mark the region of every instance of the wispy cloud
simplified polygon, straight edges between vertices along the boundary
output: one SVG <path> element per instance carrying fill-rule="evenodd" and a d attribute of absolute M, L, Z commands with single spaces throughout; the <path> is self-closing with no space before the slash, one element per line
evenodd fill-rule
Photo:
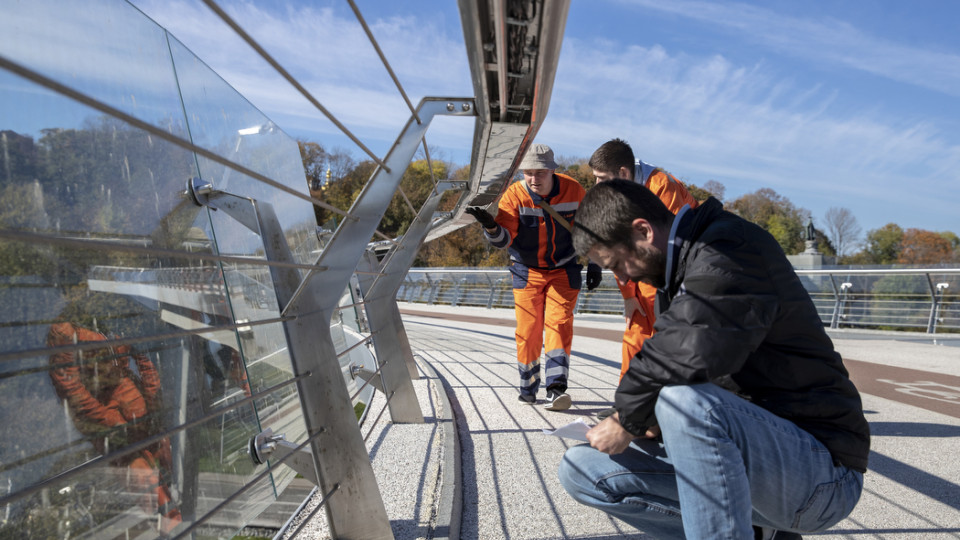
<path fill-rule="evenodd" d="M 785 16 L 767 8 L 741 3 L 690 1 L 629 0 L 629 4 L 707 23 L 716 28 L 737 31 L 737 40 L 751 40 L 757 44 L 814 63 L 826 63 L 866 72 L 892 80 L 933 90 L 952 96 L 960 96 L 960 55 L 953 52 L 931 50 L 868 34 L 850 23 L 826 17 L 810 18 Z"/>
<path fill-rule="evenodd" d="M 392 141 L 410 116 L 407 106 L 352 11 L 288 5 L 267 9 L 251 2 L 237 2 L 222 7 L 328 110 L 358 136 Z M 253 103 L 278 120 L 287 120 L 285 127 L 313 131 L 319 134 L 339 131 L 322 114 L 280 76 L 210 10 L 197 1 L 135 0 L 135 4 L 169 30 Z M 446 21 L 429 15 L 374 18 L 365 13 L 366 21 L 413 105 L 426 95 L 473 95 L 458 21 Z M 472 126 L 463 125 L 460 145 L 468 147 Z"/>
<path fill-rule="evenodd" d="M 734 196 L 768 186 L 815 210 L 832 206 L 860 206 L 868 228 L 881 225 L 878 220 L 898 221 L 888 213 L 886 217 L 867 218 L 871 205 L 896 208 L 905 224 L 919 212 L 929 211 L 928 201 L 941 201 L 945 184 L 957 184 L 956 170 L 960 167 L 960 143 L 929 119 L 895 120 L 878 107 L 866 106 L 855 113 L 835 106 L 836 91 L 819 83 L 779 79 L 765 64 L 737 65 L 720 55 L 697 56 L 669 52 L 659 46 L 625 46 L 608 41 L 567 38 L 550 113 L 538 139 L 558 145 L 564 154 L 588 156 L 600 143 L 614 136 L 627 138 L 640 156 L 700 184 L 712 178 L 724 181 Z M 920 179 L 911 189 L 917 202 L 903 201 L 904 178 Z"/>

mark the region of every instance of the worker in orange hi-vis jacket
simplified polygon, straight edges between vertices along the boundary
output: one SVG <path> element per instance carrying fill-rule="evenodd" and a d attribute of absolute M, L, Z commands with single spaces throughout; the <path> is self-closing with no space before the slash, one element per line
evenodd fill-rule
<path fill-rule="evenodd" d="M 658 197 L 674 215 L 685 205 L 695 208 L 698 203 L 681 182 L 661 168 L 655 167 L 636 159 L 630 145 L 621 139 L 615 138 L 601 145 L 593 154 L 588 163 L 597 182 L 601 182 L 616 178 L 631 180 L 643 185 Z M 646 338 L 653 334 L 654 314 L 654 304 L 656 296 L 656 287 L 643 283 L 637 283 L 630 281 L 625 283 L 617 282 L 624 300 L 624 315 L 627 321 L 627 327 L 623 336 L 621 378 L 627 372 L 631 358 L 639 352 Z M 611 411 L 601 411 L 598 416 L 604 416 Z"/>
<path fill-rule="evenodd" d="M 540 369 L 541 349 L 545 349 L 545 363 L 546 409 L 556 411 L 568 409 L 573 401 L 566 392 L 573 333 L 574 310 L 581 286 L 581 265 L 571 243 L 571 227 L 580 201 L 586 190 L 573 178 L 555 172 L 557 166 L 551 148 L 542 144 L 534 144 L 519 165 L 524 180 L 511 184 L 500 199 L 496 218 L 482 208 L 476 207 L 465 210 L 483 226 L 486 240 L 494 247 L 508 250 L 510 258 L 517 325 L 515 335 L 520 376 L 519 401 L 533 405 L 541 382 Z M 602 275 L 600 266 L 590 263 L 587 272 L 587 288 L 592 289 L 599 285 Z"/>
<path fill-rule="evenodd" d="M 116 347 L 106 346 L 94 349 L 60 351 L 50 356 L 50 377 L 59 398 L 66 401 L 76 427 L 91 443 L 103 455 L 152 436 L 159 430 L 158 415 L 162 408 L 160 397 L 160 376 L 153 364 L 144 354 L 132 354 L 129 346 L 121 345 Z M 145 510 L 160 514 L 160 530 L 165 533 L 176 527 L 182 520 L 179 508 L 173 499 L 168 477 L 171 472 L 172 459 L 169 439 L 165 438 L 137 452 L 112 460 L 110 464 L 128 467 L 133 488 L 143 494 L 141 505 Z M 47 339 L 48 347 L 59 347 L 81 343 L 107 341 L 104 334 L 67 322 L 51 324 Z M 138 375 L 130 367 L 131 356 L 135 362 Z"/>

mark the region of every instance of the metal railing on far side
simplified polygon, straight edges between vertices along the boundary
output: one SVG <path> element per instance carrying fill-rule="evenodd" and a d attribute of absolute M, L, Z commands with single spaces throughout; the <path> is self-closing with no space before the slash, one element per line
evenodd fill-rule
<path fill-rule="evenodd" d="M 796 271 L 815 304 L 824 324 L 831 328 L 852 328 L 920 331 L 929 333 L 944 332 L 960 332 L 960 268 L 890 268 L 864 269 L 839 268 Z M 398 301 L 432 304 L 466 305 L 492 308 L 513 308 L 512 284 L 509 271 L 503 268 L 411 268 L 397 294 Z M 601 285 L 592 291 L 581 290 L 576 313 L 622 314 L 623 303 L 612 273 L 605 272 Z"/>

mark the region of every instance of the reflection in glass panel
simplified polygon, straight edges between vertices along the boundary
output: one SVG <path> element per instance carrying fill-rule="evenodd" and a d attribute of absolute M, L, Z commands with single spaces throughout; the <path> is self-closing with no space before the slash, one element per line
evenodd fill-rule
<path fill-rule="evenodd" d="M 297 142 L 286 134 L 176 40 L 171 37 L 171 47 L 193 142 L 228 159 L 306 195 L 308 187 Z M 272 206 L 296 262 L 307 264 L 314 263 L 319 253 L 316 216 L 310 203 L 214 162 L 200 158 L 200 176 L 219 190 Z M 227 247 L 227 251 L 244 252 L 244 248 Z"/>
<path fill-rule="evenodd" d="M 229 535 L 259 513 L 295 475 L 284 466 L 211 517 L 205 515 L 265 469 L 254 466 L 246 452 L 248 440 L 267 426 L 297 442 L 306 436 L 282 322 L 265 322 L 279 317 L 280 307 L 262 236 L 227 213 L 199 207 L 183 195 L 187 180 L 198 176 L 222 190 L 272 208 L 295 263 L 314 263 L 322 247 L 316 233 L 318 217 L 333 219 L 297 197 L 222 166 L 5 71 L 0 71 L 0 300 L 0 417 L 6 442 L 0 446 L 0 537 L 152 537 L 209 517 L 208 526 Z M 103 0 L 80 3 L 38 0 L 6 3 L 0 22 L 0 48 L 5 56 L 181 138 L 218 153 L 302 193 L 308 192 L 297 145 L 175 40 L 127 3 Z M 350 365 L 376 369 L 361 332 L 366 332 L 358 307 L 345 307 L 336 315 L 335 336 L 340 365 L 352 395 L 355 391 Z M 357 302 L 353 288 L 346 289 L 341 306 Z"/>
<path fill-rule="evenodd" d="M 66 2 L 55 0 L 3 2 L 3 15 L 0 19 L 0 49 L 7 58 L 151 124 L 174 131 L 182 131 L 184 119 L 168 49 L 166 32 L 127 3 L 110 0 L 90 0 L 83 2 Z M 70 130 L 83 128 L 76 122 L 84 117 L 62 117 L 59 110 L 44 107 L 48 91 L 37 91 L 23 84 L 4 86 L 4 94 L 11 93 L 13 99 L 0 100 L 0 116 L 4 124 L 0 128 L 37 136 L 42 130 L 55 128 Z"/>
<path fill-rule="evenodd" d="M 0 536 L 53 537 L 171 531 L 202 516 L 264 468 L 255 469 L 246 452 L 247 441 L 260 430 L 253 402 L 233 405 L 253 394 L 240 343 L 247 334 L 237 335 L 221 265 L 213 259 L 172 256 L 176 252 L 211 255 L 215 252 L 208 212 L 181 197 L 186 178 L 196 175 L 193 154 L 36 87 L 49 111 L 63 112 L 68 119 L 84 118 L 77 128 L 60 128 L 52 116 L 39 137 L 0 128 L 4 173 L 0 180 L 0 279 L 0 348 L 7 358 L 0 362 L 0 418 L 7 443 L 0 445 L 0 495 L 7 497 Z M 232 502 L 234 522 L 219 524 L 235 530 L 272 500 L 274 492 L 269 480 Z M 274 354 L 283 349 L 282 332 L 251 322 L 250 336 L 269 336 L 262 345 Z M 257 402 L 297 403 L 293 384 L 259 398 Z M 14 103 L 31 84 L 18 80 L 0 99 Z M 259 389 L 282 382 L 283 373 L 257 374 Z M 33 484 L 67 474 L 54 485 L 18 497 Z M 177 427 L 205 417 L 201 425 L 176 432 Z M 17 235 L 40 234 L 47 240 L 19 240 Z M 142 249 L 161 250 L 162 255 L 145 254 Z"/>

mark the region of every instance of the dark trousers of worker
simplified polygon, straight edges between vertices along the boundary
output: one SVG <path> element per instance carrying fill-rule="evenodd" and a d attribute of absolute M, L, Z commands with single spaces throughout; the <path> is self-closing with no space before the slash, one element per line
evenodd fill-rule
<path fill-rule="evenodd" d="M 573 334 L 573 314 L 579 292 L 580 282 L 579 268 L 573 269 L 540 270 L 528 267 L 523 274 L 514 271 L 514 295 L 517 326 L 516 331 L 517 354 L 520 377 L 520 394 L 527 396 L 536 396 L 541 382 L 540 363 L 541 350 L 545 348 L 545 383 L 548 390 L 566 391 Z"/>

